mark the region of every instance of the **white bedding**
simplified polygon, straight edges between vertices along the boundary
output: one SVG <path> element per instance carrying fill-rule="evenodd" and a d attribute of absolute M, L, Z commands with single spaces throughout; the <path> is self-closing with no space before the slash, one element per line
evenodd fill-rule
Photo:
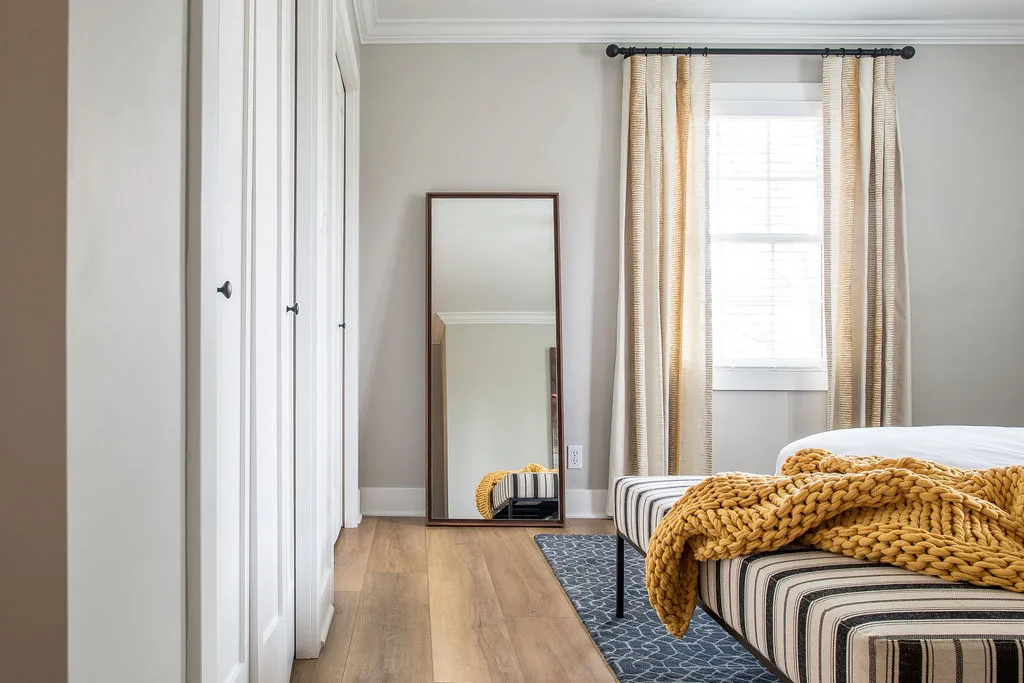
<path fill-rule="evenodd" d="M 923 426 L 919 427 L 892 427 L 837 430 L 809 436 L 789 444 L 780 451 L 777 460 L 777 473 L 786 458 L 802 448 L 822 448 L 839 455 L 879 455 L 892 458 L 913 457 L 964 469 L 973 469 L 1024 464 L 1024 428 L 980 426 Z"/>

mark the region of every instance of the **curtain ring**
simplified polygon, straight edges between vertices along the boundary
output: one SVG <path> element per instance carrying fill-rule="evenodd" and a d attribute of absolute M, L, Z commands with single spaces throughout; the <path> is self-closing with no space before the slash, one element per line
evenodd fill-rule
<path fill-rule="evenodd" d="M 706 46 L 703 50 L 703 57 L 707 58 L 709 54 L 709 48 L 707 47 Z"/>
<path fill-rule="evenodd" d="M 825 47 L 823 51 L 822 58 L 826 58 L 830 56 L 830 48 Z"/>
<path fill-rule="evenodd" d="M 841 48 L 840 51 L 840 56 L 845 58 L 846 56 L 846 48 Z"/>
<path fill-rule="evenodd" d="M 656 53 L 660 56 L 664 54 L 663 53 L 664 48 L 662 47 L 658 47 L 657 50 L 659 51 Z"/>
<path fill-rule="evenodd" d="M 859 58 L 863 57 L 864 53 L 864 52 L 863 48 L 858 48 L 857 53 L 857 57 Z"/>

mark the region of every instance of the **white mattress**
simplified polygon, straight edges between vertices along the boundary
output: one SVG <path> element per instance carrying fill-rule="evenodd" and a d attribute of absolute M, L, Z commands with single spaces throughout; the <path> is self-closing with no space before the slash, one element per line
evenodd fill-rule
<path fill-rule="evenodd" d="M 878 455 L 889 458 L 913 457 L 963 469 L 973 469 L 1024 464 L 1024 428 L 980 426 L 922 426 L 918 427 L 887 427 L 838 430 L 812 435 L 790 443 L 780 451 L 777 460 L 777 473 L 786 458 L 803 448 L 821 448 L 839 455 Z"/>

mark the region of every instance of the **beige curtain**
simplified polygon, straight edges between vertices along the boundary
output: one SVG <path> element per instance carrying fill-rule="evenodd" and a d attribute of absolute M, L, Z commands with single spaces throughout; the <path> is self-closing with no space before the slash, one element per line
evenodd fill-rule
<path fill-rule="evenodd" d="M 624 61 L 621 222 L 617 330 L 609 488 L 618 476 L 699 473 L 711 472 L 711 319 L 708 214 L 708 143 L 710 107 L 709 63 L 707 57 L 635 56 Z"/>
<path fill-rule="evenodd" d="M 828 428 L 833 429 L 866 426 L 907 425 L 910 420 L 910 352 L 909 301 L 902 175 L 894 77 L 895 57 L 862 58 L 829 56 L 823 60 L 824 175 L 824 258 L 826 335 L 828 376 Z"/>

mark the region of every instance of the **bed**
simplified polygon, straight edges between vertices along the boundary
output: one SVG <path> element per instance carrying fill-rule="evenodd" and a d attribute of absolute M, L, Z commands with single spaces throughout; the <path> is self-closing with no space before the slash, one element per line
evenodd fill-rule
<path fill-rule="evenodd" d="M 777 551 L 700 564 L 699 604 L 782 680 L 804 683 L 952 683 L 1024 681 L 1024 595 L 943 580 L 887 565 L 880 565 L 801 546 L 790 546 Z M 1024 463 L 1024 428 L 940 426 L 843 430 L 814 435 L 787 445 L 778 455 L 779 464 L 800 448 L 817 447 L 837 453 L 922 458 L 965 469 Z M 616 616 L 624 614 L 622 577 L 625 543 L 645 554 L 652 532 L 676 500 L 703 477 L 623 477 L 615 485 L 615 521 L 618 538 Z"/>

